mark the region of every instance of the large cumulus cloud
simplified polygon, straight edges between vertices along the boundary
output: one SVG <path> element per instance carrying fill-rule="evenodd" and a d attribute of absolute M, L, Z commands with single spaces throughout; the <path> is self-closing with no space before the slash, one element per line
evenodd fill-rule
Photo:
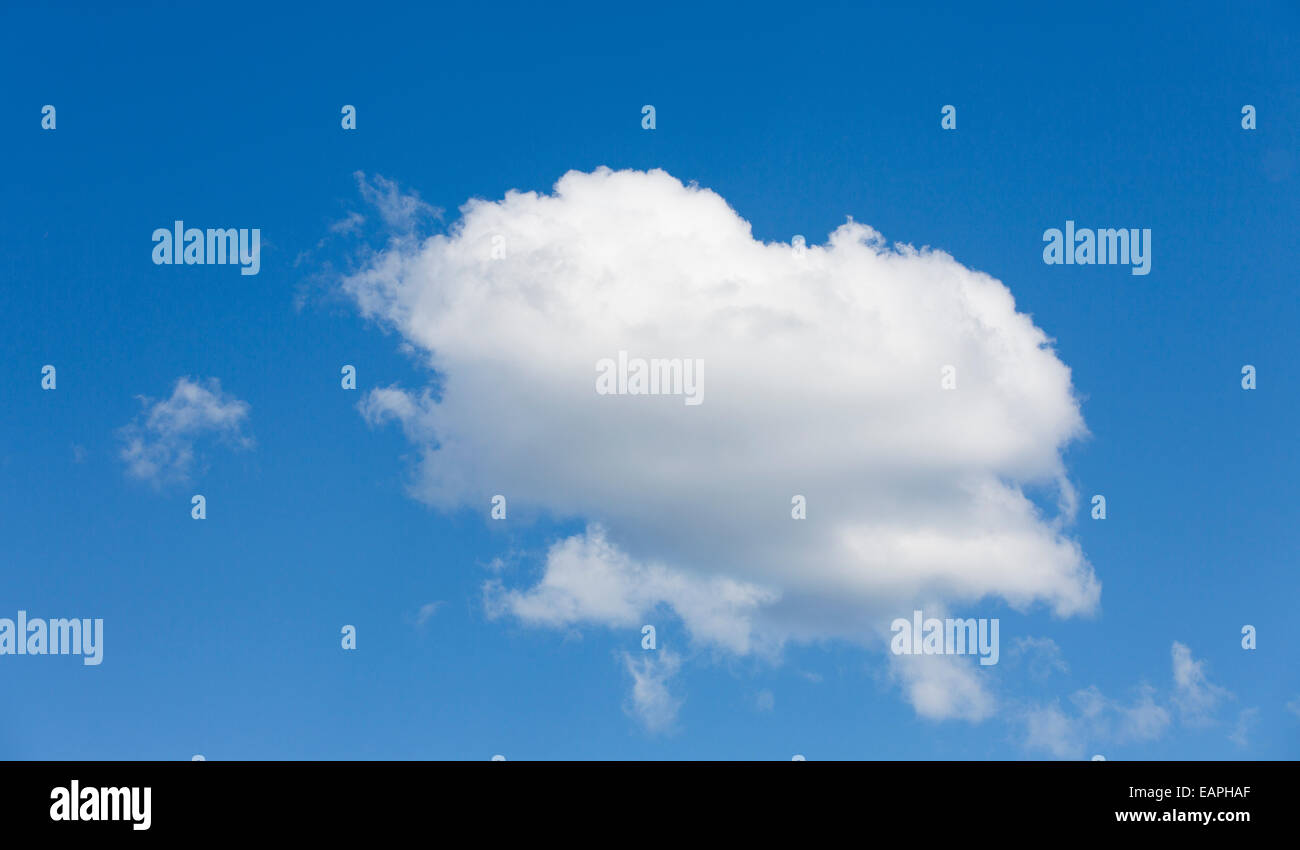
<path fill-rule="evenodd" d="M 422 238 L 402 229 L 343 285 L 363 313 L 397 330 L 438 375 L 429 387 L 372 390 L 361 406 L 372 422 L 397 421 L 421 451 L 413 492 L 437 508 L 486 507 L 492 494 L 506 494 L 511 510 L 586 521 L 587 533 L 554 542 L 535 582 L 489 585 L 491 610 L 538 624 L 636 626 L 659 605 L 674 610 L 696 641 L 740 653 L 771 650 L 790 640 L 877 638 L 890 620 L 924 604 L 936 610 L 998 598 L 1022 610 L 1040 603 L 1059 615 L 1087 613 L 1097 606 L 1100 585 L 1069 529 L 1075 502 L 1060 453 L 1085 430 L 1068 369 L 1002 283 L 939 252 L 886 244 L 878 232 L 851 220 L 805 251 L 754 239 L 749 224 L 716 193 L 678 181 L 668 173 L 602 170 L 564 174 L 550 194 L 510 192 L 500 201 L 471 200 L 447 233 Z M 686 406 L 680 396 L 597 395 L 596 362 L 624 351 L 633 357 L 703 359 L 703 404 Z M 795 493 L 807 498 L 807 520 L 790 518 Z M 955 367 L 956 389 L 941 388 L 943 367 Z M 928 686 L 912 671 L 903 678 L 925 694 Z"/>

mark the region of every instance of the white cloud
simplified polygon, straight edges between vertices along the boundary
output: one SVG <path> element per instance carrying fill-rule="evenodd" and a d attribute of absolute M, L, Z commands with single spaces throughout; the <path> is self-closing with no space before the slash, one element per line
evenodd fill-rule
<path fill-rule="evenodd" d="M 219 381 L 214 378 L 202 383 L 182 376 L 177 382 L 170 398 L 156 401 L 142 396 L 143 411 L 134 421 L 120 429 L 119 436 L 124 444 L 119 456 L 126 462 L 128 475 L 160 485 L 188 480 L 197 461 L 196 442 L 203 437 L 214 437 L 236 448 L 250 448 L 254 441 L 242 432 L 250 411 L 248 404 L 222 391 Z"/>
<path fill-rule="evenodd" d="M 1095 611 L 1101 586 L 1067 527 L 1076 505 L 1060 451 L 1086 433 L 1067 369 L 1003 284 L 936 251 L 887 245 L 873 229 L 850 221 L 797 257 L 788 243 L 761 243 L 722 198 L 664 173 L 602 170 L 564 175 L 551 195 L 510 191 L 502 201 L 471 200 L 448 234 L 421 239 L 397 225 L 389 242 L 343 284 L 363 313 L 394 329 L 438 373 L 430 388 L 373 390 L 361 406 L 370 422 L 397 421 L 421 453 L 412 493 L 437 508 L 485 507 L 494 493 L 507 495 L 512 519 L 538 515 L 585 522 L 588 530 L 553 545 L 533 586 L 488 585 L 492 609 L 538 625 L 636 625 L 657 605 L 675 610 L 695 641 L 737 652 L 772 652 L 788 641 L 842 637 L 884 645 L 889 621 L 919 604 L 970 606 L 995 596 L 1021 610 L 1040 603 L 1061 616 Z M 623 351 L 636 358 L 702 358 L 708 381 L 704 404 L 689 407 L 674 397 L 597 395 L 595 363 Z M 988 699 L 969 678 L 939 664 L 936 675 L 962 689 L 960 716 L 984 716 Z M 946 702 L 930 687 L 931 666 L 901 677 L 928 716 Z M 791 520 L 791 496 L 807 496 L 808 519 Z M 957 366 L 957 390 L 940 389 L 941 367 Z M 378 183 L 381 204 L 401 211 L 388 183 Z M 1056 503 L 1041 509 L 1030 493 Z"/>
<path fill-rule="evenodd" d="M 627 710 L 647 731 L 657 734 L 671 732 L 674 726 L 683 700 L 670 693 L 669 681 L 680 671 L 681 657 L 667 650 L 658 650 L 654 652 L 648 652 L 637 658 L 623 652 L 623 659 L 626 670 L 633 677 L 633 686 Z"/>
<path fill-rule="evenodd" d="M 1211 721 L 1213 712 L 1222 700 L 1231 696 L 1226 690 L 1210 682 L 1204 673 L 1205 662 L 1193 659 L 1190 649 L 1182 643 L 1174 642 L 1171 650 L 1175 685 L 1174 701 L 1178 708 L 1184 721 L 1194 725 L 1205 725 Z"/>
<path fill-rule="evenodd" d="M 590 622 L 613 627 L 639 627 L 644 615 L 661 603 L 671 605 L 691 626 L 695 637 L 741 654 L 749 652 L 756 639 L 752 628 L 757 607 L 776 598 L 773 593 L 724 577 L 702 577 L 671 569 L 661 564 L 636 562 L 608 541 L 602 527 L 592 526 L 585 532 L 554 543 L 546 557 L 546 570 L 538 584 L 525 590 L 504 590 L 498 582 L 489 582 L 489 612 L 495 615 L 507 612 L 528 623 L 558 627 L 577 622 Z"/>
<path fill-rule="evenodd" d="M 1244 748 L 1248 746 L 1248 737 L 1250 730 L 1258 720 L 1259 710 L 1255 708 L 1245 708 L 1239 714 L 1237 722 L 1233 730 L 1228 736 L 1230 740 L 1238 746 Z"/>
<path fill-rule="evenodd" d="M 1015 638 L 1012 648 L 1011 657 L 1015 659 L 1027 658 L 1027 665 L 1031 675 L 1037 679 L 1047 679 L 1053 672 L 1068 673 L 1070 668 L 1064 659 L 1059 646 L 1050 638 L 1039 638 L 1028 636 Z"/>
<path fill-rule="evenodd" d="M 416 620 L 416 625 L 421 626 L 430 620 L 445 603 L 439 600 L 424 604 L 419 609 Z"/>
<path fill-rule="evenodd" d="M 1077 759 L 1082 755 L 1086 741 L 1079 728 L 1078 720 L 1065 712 L 1057 701 L 1027 712 L 1024 718 L 1025 730 L 1024 746 L 1031 751 L 1043 751 L 1058 759 Z"/>
<path fill-rule="evenodd" d="M 1067 712 L 1058 701 L 1026 710 L 1021 718 L 1025 728 L 1024 746 L 1031 751 L 1042 751 L 1056 758 L 1081 758 L 1088 748 L 1153 740 L 1162 736 L 1170 725 L 1170 712 L 1156 701 L 1155 690 L 1148 685 L 1138 686 L 1135 699 L 1127 704 L 1107 697 L 1094 685 L 1070 695 L 1073 712 Z"/>
<path fill-rule="evenodd" d="M 1154 689 L 1149 686 L 1141 686 L 1136 702 L 1129 706 L 1116 706 L 1120 718 L 1117 739 L 1122 742 L 1132 740 L 1138 741 L 1153 740 L 1163 735 L 1170 723 L 1170 712 L 1156 702 Z"/>
<path fill-rule="evenodd" d="M 329 227 L 330 232 L 334 234 L 348 234 L 358 232 L 365 222 L 365 218 L 359 213 L 352 211 L 347 214 L 344 218 L 330 224 Z M 359 184 L 364 188 L 366 185 L 363 180 L 359 179 Z"/>
<path fill-rule="evenodd" d="M 1171 647 L 1173 687 L 1167 698 L 1160 698 L 1155 688 L 1145 683 L 1137 688 L 1135 700 L 1127 704 L 1108 698 L 1095 685 L 1078 691 L 1070 697 L 1075 713 L 1064 712 L 1058 702 L 1028 709 L 1020 716 L 1025 729 L 1024 745 L 1030 750 L 1045 751 L 1054 756 L 1064 758 L 1078 757 L 1087 745 L 1109 745 L 1158 739 L 1171 727 L 1174 709 L 1186 726 L 1202 726 L 1212 721 L 1215 708 L 1222 700 L 1234 698 L 1228 691 L 1208 681 L 1204 672 L 1204 662 L 1195 660 L 1187 646 L 1175 640 Z M 1229 737 L 1244 747 L 1247 732 L 1257 716 L 1257 709 L 1247 709 L 1239 716 L 1237 726 Z"/>
<path fill-rule="evenodd" d="M 357 171 L 354 175 L 363 199 L 377 210 L 384 224 L 400 234 L 408 234 L 414 231 L 420 224 L 429 219 L 441 219 L 443 211 L 423 201 L 414 193 L 403 193 L 395 183 L 380 176 L 368 180 L 363 172 Z M 364 222 L 364 217 L 351 211 L 347 217 L 330 228 L 333 233 L 342 234 L 356 231 Z"/>
<path fill-rule="evenodd" d="M 981 679 L 978 666 L 966 659 L 948 655 L 890 655 L 891 675 L 901 685 L 905 695 L 919 716 L 931 720 L 962 719 L 974 722 L 982 721 L 992 715 L 996 706 L 996 700 Z"/>

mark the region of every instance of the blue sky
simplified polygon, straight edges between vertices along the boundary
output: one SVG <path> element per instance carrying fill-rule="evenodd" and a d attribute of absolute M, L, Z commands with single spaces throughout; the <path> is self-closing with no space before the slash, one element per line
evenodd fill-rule
<path fill-rule="evenodd" d="M 10 164 L 0 205 L 3 416 L 0 420 L 0 616 L 104 618 L 104 663 L 88 668 L 74 658 L 0 656 L 0 757 L 23 759 L 486 759 L 499 752 L 510 759 L 1018 759 L 1106 755 L 1107 759 L 1300 758 L 1297 401 L 1295 274 L 1300 103 L 1296 7 L 1268 2 L 1246 15 L 1215 4 L 1095 4 L 1084 11 L 899 5 L 605 7 L 521 4 L 351 8 L 327 2 L 302 15 L 252 5 L 190 11 L 23 5 L 3 13 L 3 146 Z M 402 329 L 363 315 L 340 281 L 394 244 L 358 188 L 381 176 L 445 213 L 421 222 L 422 235 L 446 231 L 470 197 L 498 201 L 510 190 L 548 192 L 568 170 L 659 169 L 718 193 L 762 242 L 824 242 L 849 216 L 896 241 L 935 248 L 1003 283 L 1069 368 L 1089 435 L 1064 447 L 1064 465 L 1081 501 L 1070 528 L 1102 586 L 1098 604 L 1085 615 L 1057 616 L 1041 601 L 1018 610 L 995 594 L 953 610 L 1001 620 L 1002 662 L 977 671 L 994 704 L 980 719 L 925 716 L 908 698 L 881 649 L 831 637 L 788 641 L 774 656 L 730 651 L 698 638 L 672 610 L 655 611 L 660 656 L 641 650 L 639 629 L 583 621 L 552 628 L 492 610 L 484 583 L 531 587 L 547 549 L 594 518 L 514 511 L 505 523 L 488 520 L 486 503 L 444 510 L 413 496 L 420 445 L 360 410 L 370 389 L 398 385 L 417 391 L 435 380 Z M 187 481 L 157 485 L 131 474 L 121 455 L 125 429 L 183 378 L 219 379 L 221 392 L 248 405 L 237 440 L 201 435 Z M 196 226 L 261 228 L 261 270 L 152 264 L 150 233 L 179 219 Z M 1043 264 L 1043 232 L 1070 219 L 1083 226 L 1151 228 L 1153 270 Z M 659 664 L 666 650 L 680 661 L 663 686 L 677 709 L 659 730 L 639 713 L 629 664 Z M 367 215 L 364 234 L 330 233 L 352 211 Z M 1111 700 L 1106 722 L 1088 719 L 1089 693 Z M 340 389 L 340 365 L 357 365 L 358 392 Z M 1089 519 L 1091 494 L 1106 494 L 1107 519 Z M 358 129 L 340 129 L 341 105 L 357 105 Z M 208 518 L 190 519 L 191 494 L 206 495 Z M 340 648 L 341 625 L 357 626 L 358 649 Z M 40 128 L 41 105 L 57 106 L 57 129 Z M 942 105 L 957 106 L 957 129 L 940 129 Z M 1137 711 L 1152 721 L 1141 734 L 1121 731 Z M 1257 367 L 1258 389 L 1241 389 L 1242 364 Z M 42 365 L 57 366 L 57 389 L 41 390 Z M 1241 648 L 1242 625 L 1258 629 L 1258 649 Z M 1257 108 L 1257 130 L 1242 130 L 1242 105 Z M 641 128 L 641 105 L 656 106 L 656 129 Z M 1176 642 L 1194 659 L 1177 679 Z"/>

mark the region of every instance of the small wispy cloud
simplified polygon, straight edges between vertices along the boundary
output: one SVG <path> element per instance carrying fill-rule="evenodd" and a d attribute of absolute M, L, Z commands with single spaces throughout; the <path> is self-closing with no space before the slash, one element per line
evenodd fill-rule
<path fill-rule="evenodd" d="M 358 170 L 354 174 L 363 200 L 377 211 L 384 224 L 396 234 L 409 234 L 423 223 L 431 219 L 442 220 L 443 210 L 424 201 L 414 192 L 404 192 L 395 182 L 378 175 L 370 177 Z M 364 220 L 359 214 L 353 213 L 346 221 L 350 230 L 355 230 Z"/>
<path fill-rule="evenodd" d="M 348 234 L 356 232 L 364 224 L 365 220 L 364 216 L 357 212 L 351 211 L 344 218 L 330 224 L 328 228 L 331 234 Z"/>
<path fill-rule="evenodd" d="M 249 404 L 222 391 L 219 381 L 213 378 L 203 382 L 182 376 L 176 383 L 171 396 L 163 401 L 140 397 L 144 410 L 130 423 L 118 431 L 123 446 L 120 453 L 130 476 L 150 482 L 157 486 L 188 481 L 198 461 L 196 444 L 200 439 L 213 438 L 239 449 L 251 448 L 255 442 L 242 431 L 249 417 Z"/>
<path fill-rule="evenodd" d="M 1174 701 L 1181 713 L 1184 721 L 1192 725 L 1205 725 L 1211 722 L 1213 713 L 1221 701 L 1232 698 L 1228 691 L 1210 682 L 1205 674 L 1205 662 L 1193 659 L 1190 648 L 1183 644 L 1175 641 L 1172 647 L 1173 670 L 1175 683 Z"/>
<path fill-rule="evenodd" d="M 1136 687 L 1134 699 L 1128 703 L 1108 697 L 1094 685 L 1070 695 L 1071 710 L 1064 708 L 1059 700 L 1024 711 L 1019 718 L 1024 728 L 1023 746 L 1030 750 L 1044 752 L 1056 758 L 1078 758 L 1085 754 L 1086 748 L 1159 739 L 1172 726 L 1175 713 L 1185 726 L 1204 726 L 1213 722 L 1220 703 L 1235 698 L 1229 691 L 1211 682 L 1206 675 L 1204 661 L 1195 659 L 1186 645 L 1176 641 L 1171 646 L 1173 689 L 1163 698 L 1155 688 L 1144 683 Z M 1246 735 L 1259 713 L 1254 709 L 1245 709 L 1229 739 L 1245 747 Z"/>
<path fill-rule="evenodd" d="M 1024 659 L 1031 676 L 1037 679 L 1047 679 L 1053 672 L 1068 673 L 1069 667 L 1063 657 L 1060 647 L 1051 638 L 1019 637 L 1014 640 L 1010 657 L 1015 660 Z"/>
<path fill-rule="evenodd" d="M 623 659 L 627 672 L 634 678 L 630 701 L 626 709 L 649 733 L 658 734 L 670 732 L 675 725 L 679 710 L 684 701 L 671 692 L 669 682 L 679 671 L 681 664 L 680 656 L 665 650 L 660 650 L 653 653 L 647 653 L 639 659 L 627 653 L 623 653 Z"/>
<path fill-rule="evenodd" d="M 1028 750 L 1044 752 L 1058 759 L 1079 758 L 1086 743 L 1076 718 L 1066 713 L 1057 700 L 1027 712 L 1022 719 L 1025 729 L 1023 744 Z"/>
<path fill-rule="evenodd" d="M 1244 748 L 1248 746 L 1248 734 L 1257 721 L 1259 713 L 1258 708 L 1247 708 L 1240 711 L 1235 727 L 1228 737 L 1236 745 Z"/>
<path fill-rule="evenodd" d="M 445 603 L 439 600 L 422 605 L 417 615 L 416 622 L 416 626 L 422 626 L 432 618 Z"/>
<path fill-rule="evenodd" d="M 1026 711 L 1021 719 L 1025 727 L 1024 745 L 1028 750 L 1044 752 L 1055 758 L 1079 758 L 1085 755 L 1087 747 L 1153 740 L 1161 737 L 1170 725 L 1171 717 L 1169 710 L 1157 702 L 1154 689 L 1147 685 L 1140 685 L 1133 701 L 1128 703 L 1108 697 L 1095 686 L 1076 691 L 1068 699 L 1073 710 L 1068 710 L 1058 701 Z"/>

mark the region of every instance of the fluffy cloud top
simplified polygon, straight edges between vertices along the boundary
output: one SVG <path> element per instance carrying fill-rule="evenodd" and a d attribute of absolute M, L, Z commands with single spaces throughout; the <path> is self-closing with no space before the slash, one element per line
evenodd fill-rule
<path fill-rule="evenodd" d="M 554 544 L 534 585 L 493 590 L 495 608 L 536 624 L 638 626 L 657 605 L 675 610 L 696 640 L 741 653 L 778 647 L 786 640 L 880 637 L 889 620 L 922 605 L 970 604 L 994 596 L 1022 609 L 1040 602 L 1062 616 L 1090 612 L 1098 602 L 1100 584 L 1065 526 L 1075 510 L 1060 451 L 1085 431 L 1068 370 L 1004 285 L 938 251 L 887 245 L 875 230 L 851 220 L 805 251 L 754 239 L 748 223 L 712 191 L 682 184 L 666 172 L 566 173 L 550 194 L 511 192 L 501 201 L 470 200 L 449 232 L 422 239 L 401 230 L 343 285 L 365 314 L 397 330 L 439 376 L 431 388 L 374 390 L 361 405 L 371 422 L 397 421 L 422 453 L 412 491 L 432 506 L 486 509 L 493 493 L 507 495 L 512 518 L 533 513 L 588 522 L 587 532 Z M 624 350 L 631 357 L 703 360 L 705 403 L 690 407 L 678 396 L 596 394 L 597 363 Z M 988 700 L 949 664 L 934 664 L 939 675 L 901 674 L 922 704 L 942 714 L 937 688 L 955 681 L 972 694 L 958 714 L 985 716 Z M 1056 506 L 1045 513 L 1026 492 L 1055 493 Z M 791 519 L 793 495 L 807 498 L 807 520 Z M 941 388 L 941 369 L 955 366 L 956 389 Z"/>
<path fill-rule="evenodd" d="M 170 398 L 157 401 L 141 397 L 144 409 L 137 419 L 120 430 L 119 435 L 123 443 L 120 455 L 127 465 L 128 474 L 160 485 L 188 480 L 196 461 L 195 441 L 204 437 L 215 437 L 241 448 L 251 447 L 253 440 L 242 433 L 249 413 L 249 404 L 222 391 L 219 381 L 214 378 L 203 383 L 182 376 L 177 382 Z"/>

